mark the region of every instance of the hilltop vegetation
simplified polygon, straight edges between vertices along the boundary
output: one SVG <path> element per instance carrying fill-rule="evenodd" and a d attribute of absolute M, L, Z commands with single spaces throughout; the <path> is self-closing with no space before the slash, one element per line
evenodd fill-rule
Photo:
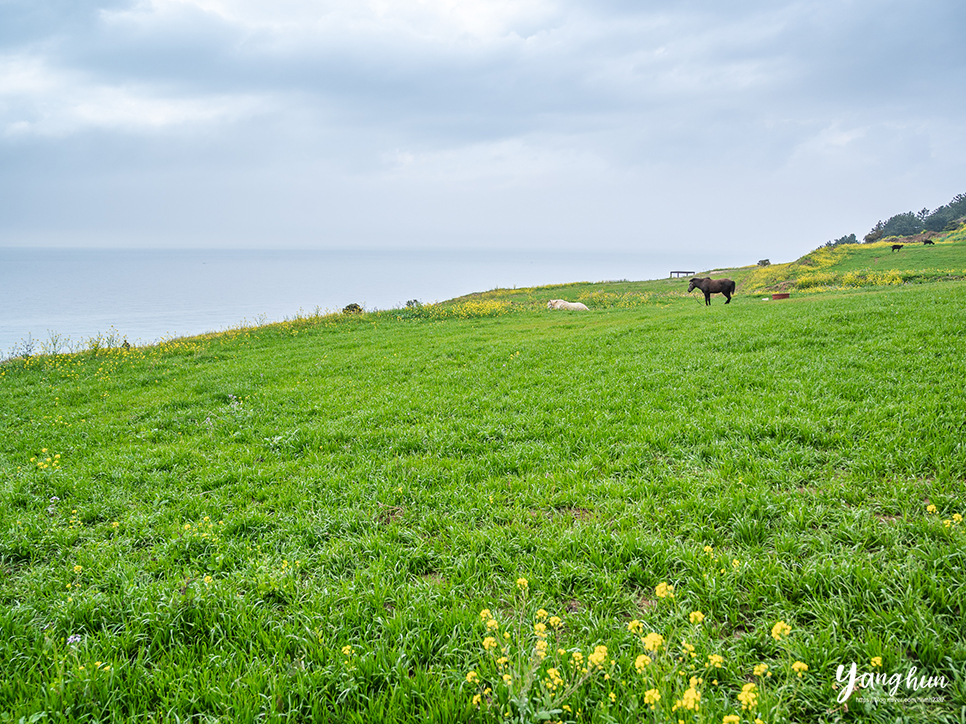
<path fill-rule="evenodd" d="M 736 281 L 739 295 L 794 291 L 812 293 L 830 291 L 844 291 L 870 287 L 966 279 L 966 224 L 953 230 L 933 237 L 934 246 L 924 246 L 918 241 L 893 239 L 872 243 L 823 246 L 793 262 L 703 271 L 698 276 L 730 277 Z M 542 308 L 550 298 L 560 297 L 583 302 L 592 308 L 628 308 L 649 304 L 668 307 L 690 297 L 687 293 L 688 279 L 674 279 L 637 281 L 582 282 L 516 289 L 498 289 L 467 295 L 445 303 L 444 308 L 480 302 L 530 309 Z M 906 244 L 900 252 L 892 252 L 891 246 L 896 243 Z"/>
<path fill-rule="evenodd" d="M 966 330 L 962 229 L 927 249 L 891 253 L 873 245 L 818 251 L 793 264 L 728 271 L 745 289 L 729 307 L 686 296 L 686 279 L 493 291 L 441 304 L 362 314 L 311 317 L 135 349 L 107 349 L 15 359 L 0 366 L 0 721 L 239 722 L 505 721 L 672 721 L 958 721 L 966 700 L 966 529 L 964 525 Z M 843 704 L 839 665 L 901 677 L 897 698 L 860 691 Z M 839 275 L 826 286 L 803 285 L 788 303 L 761 303 L 750 291 L 799 282 L 818 273 Z M 918 283 L 848 287 L 844 275 L 869 269 L 919 274 Z M 587 300 L 589 313 L 549 312 L 545 300 L 556 296 Z M 940 284 L 916 262 L 955 267 L 959 279 Z M 906 676 L 914 668 L 933 683 L 910 691 Z"/>

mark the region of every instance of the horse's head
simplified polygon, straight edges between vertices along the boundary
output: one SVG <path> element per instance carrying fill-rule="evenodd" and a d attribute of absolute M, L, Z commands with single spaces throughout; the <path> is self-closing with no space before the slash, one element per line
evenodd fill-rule
<path fill-rule="evenodd" d="M 692 278 L 689 283 L 688 292 L 692 292 L 694 289 L 699 287 L 699 278 Z"/>

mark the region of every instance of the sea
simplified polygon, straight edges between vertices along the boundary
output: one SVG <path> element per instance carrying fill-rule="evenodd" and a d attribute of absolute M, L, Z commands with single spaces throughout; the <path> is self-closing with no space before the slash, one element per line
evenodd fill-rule
<path fill-rule="evenodd" d="M 481 291 L 583 281 L 634 280 L 667 278 L 671 270 L 703 270 L 731 262 L 700 253 L 450 249 L 394 250 L 264 250 L 216 249 L 194 250 L 0 248 L 0 359 L 17 355 L 30 346 L 34 353 L 60 345 L 60 352 L 83 347 L 91 338 L 110 337 L 140 344 L 292 318 L 300 314 L 340 310 L 352 302 L 368 310 L 399 308 L 411 300 L 429 303 Z"/>

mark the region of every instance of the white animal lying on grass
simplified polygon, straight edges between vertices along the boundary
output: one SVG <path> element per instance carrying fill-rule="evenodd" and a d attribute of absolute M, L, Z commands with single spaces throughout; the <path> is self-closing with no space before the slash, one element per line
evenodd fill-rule
<path fill-rule="evenodd" d="M 575 311 L 582 310 L 588 310 L 588 307 L 582 303 L 578 302 L 570 302 L 559 299 L 549 300 L 548 305 L 547 304 L 548 309 L 569 310 Z"/>

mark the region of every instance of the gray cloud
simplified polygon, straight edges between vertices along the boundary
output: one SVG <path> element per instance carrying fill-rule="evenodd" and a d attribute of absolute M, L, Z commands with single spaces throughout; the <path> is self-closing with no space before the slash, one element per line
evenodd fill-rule
<path fill-rule="evenodd" d="M 641 247 L 690 227 L 715 229 L 715 243 L 747 247 L 751 257 L 764 245 L 781 245 L 790 257 L 846 232 L 863 233 L 876 219 L 904 209 L 942 204 L 961 189 L 965 157 L 961 126 L 966 52 L 957 37 L 966 13 L 958 2 L 673 2 L 656 3 L 560 1 L 391 3 L 228 0 L 57 3 L 22 0 L 0 4 L 0 243 L 71 243 L 224 245 L 547 245 Z M 710 244 L 699 234 L 686 234 L 688 245 Z"/>

